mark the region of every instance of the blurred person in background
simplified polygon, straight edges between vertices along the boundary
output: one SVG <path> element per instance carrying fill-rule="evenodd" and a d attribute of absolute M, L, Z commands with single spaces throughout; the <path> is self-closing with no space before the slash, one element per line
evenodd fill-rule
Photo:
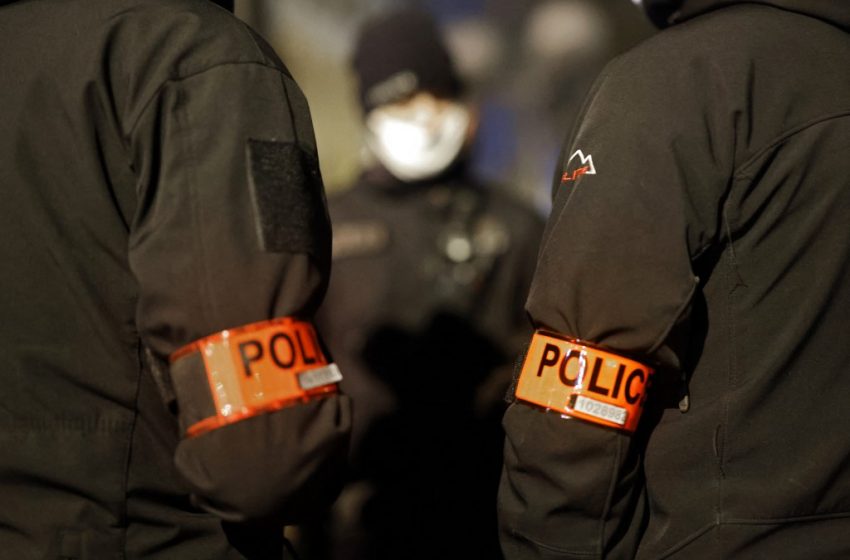
<path fill-rule="evenodd" d="M 482 181 L 499 184 L 546 216 L 550 207 L 549 192 L 560 149 L 567 131 L 563 128 L 578 111 L 584 93 L 606 60 L 653 32 L 651 24 L 629 3 L 588 0 L 397 0 L 293 0 L 255 0 L 238 12 L 257 25 L 284 55 L 315 110 L 314 122 L 323 163 L 322 172 L 329 192 L 339 191 L 355 182 L 362 168 L 359 160 L 361 111 L 352 93 L 356 85 L 347 70 L 360 22 L 395 6 L 420 6 L 436 19 L 445 37 L 455 68 L 464 85 L 464 99 L 476 106 L 478 130 L 467 158 L 469 171 Z"/>
<path fill-rule="evenodd" d="M 514 361 L 531 332 L 521 305 L 533 270 L 542 223 L 533 211 L 495 187 L 481 184 L 468 172 L 468 148 L 475 132 L 475 110 L 463 100 L 463 89 L 436 24 L 424 12 L 402 9 L 383 14 L 363 25 L 353 59 L 363 111 L 369 164 L 355 186 L 329 199 L 334 232 L 333 273 L 325 304 L 316 320 L 328 338 L 329 349 L 345 373 L 344 389 L 355 400 L 350 479 L 325 525 L 302 527 L 303 539 L 315 544 L 328 537 L 327 551 L 311 551 L 310 558 L 357 559 L 500 558 L 495 512 L 502 437 L 499 423 Z"/>
<path fill-rule="evenodd" d="M 0 215 L 0 293 L 0 445 L 0 557 L 18 560 L 71 559 L 280 559 L 284 555 L 283 527 L 330 503 L 339 491 L 350 423 L 349 400 L 337 391 L 339 372 L 327 359 L 310 320 L 325 292 L 330 262 L 330 232 L 309 111 L 299 87 L 266 43 L 242 22 L 207 0 L 7 0 L 0 2 Z"/>
<path fill-rule="evenodd" d="M 505 413 L 505 466 L 499 500 L 503 552 L 508 559 L 653 559 L 850 558 L 850 437 L 844 412 L 850 390 L 848 328 L 850 309 L 850 2 L 828 0 L 644 0 L 644 9 L 663 31 L 609 64 L 596 82 L 564 150 L 551 215 L 526 306 L 536 329 L 515 389 L 516 400 Z"/>

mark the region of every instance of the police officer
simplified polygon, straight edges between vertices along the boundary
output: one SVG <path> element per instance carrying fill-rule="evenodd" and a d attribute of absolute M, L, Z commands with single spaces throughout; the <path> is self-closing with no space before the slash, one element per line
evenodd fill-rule
<path fill-rule="evenodd" d="M 609 64 L 591 92 L 579 124 L 566 145 L 550 220 L 526 308 L 537 328 L 504 421 L 507 436 L 500 502 L 502 544 L 507 558 L 715 559 L 720 558 L 850 558 L 850 439 L 844 416 L 850 381 L 845 368 L 850 355 L 846 322 L 850 312 L 850 240 L 846 228 L 850 196 L 850 4 L 825 0 L 653 0 L 643 6 L 664 31 Z"/>
<path fill-rule="evenodd" d="M 283 555 L 282 527 L 331 502 L 338 491 L 350 422 L 348 399 L 336 390 L 340 374 L 322 349 L 310 319 L 324 294 L 330 260 L 330 235 L 309 112 L 299 88 L 265 42 L 226 11 L 205 0 L 36 0 L 0 6 L 0 198 L 0 260 L 0 387 L 0 557 L 20 559 L 196 559 L 279 558 Z"/>
<path fill-rule="evenodd" d="M 461 84 L 433 20 L 416 10 L 397 10 L 367 21 L 361 30 L 353 58 L 364 115 L 368 151 L 372 160 L 356 185 L 328 201 L 334 228 L 334 270 L 325 304 L 317 319 L 345 376 L 344 389 L 356 402 L 352 440 L 352 477 L 333 511 L 331 558 L 494 558 L 499 557 L 495 513 L 502 436 L 499 425 L 513 361 L 530 333 L 520 300 L 528 286 L 542 225 L 538 217 L 511 196 L 476 181 L 467 170 L 467 152 L 474 128 L 474 112 L 461 98 Z"/>

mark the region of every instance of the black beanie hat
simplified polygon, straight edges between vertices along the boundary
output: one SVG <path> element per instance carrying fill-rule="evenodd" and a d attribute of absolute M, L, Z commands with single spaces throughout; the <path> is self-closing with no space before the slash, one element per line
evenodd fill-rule
<path fill-rule="evenodd" d="M 354 71 L 358 79 L 360 99 L 365 111 L 369 111 L 378 106 L 401 100 L 418 91 L 429 91 L 441 97 L 452 98 L 457 97 L 462 89 L 451 60 L 435 22 L 428 14 L 414 9 L 406 9 L 389 13 L 367 22 L 361 28 L 352 63 Z"/>
<path fill-rule="evenodd" d="M 681 7 L 683 0 L 642 0 L 642 5 L 647 15 L 654 25 L 660 29 L 664 29 L 671 24 L 670 19 L 673 14 Z"/>
<path fill-rule="evenodd" d="M 211 0 L 215 3 L 227 10 L 231 12 L 234 12 L 234 0 Z"/>

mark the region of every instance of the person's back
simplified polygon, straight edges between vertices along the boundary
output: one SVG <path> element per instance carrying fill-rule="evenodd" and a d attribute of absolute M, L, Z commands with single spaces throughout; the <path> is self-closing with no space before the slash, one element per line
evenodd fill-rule
<path fill-rule="evenodd" d="M 340 416 L 336 397 L 257 417 L 181 440 L 177 422 L 164 403 L 171 390 L 160 371 L 158 388 L 151 370 L 181 346 L 215 332 L 271 317 L 311 313 L 321 298 L 327 269 L 322 263 L 322 228 L 311 242 L 311 201 L 301 200 L 300 229 L 284 240 L 286 230 L 252 215 L 246 167 L 255 166 L 252 186 L 275 211 L 275 194 L 260 183 L 277 175 L 274 158 L 285 141 L 305 152 L 315 151 L 306 105 L 294 82 L 262 42 L 224 10 L 198 0 L 33 0 L 0 6 L 0 237 L 0 292 L 0 444 L 5 449 L 0 455 L 0 556 L 7 558 L 271 558 L 280 556 L 282 529 L 272 524 L 261 530 L 226 523 L 190 504 L 190 492 L 207 508 L 234 522 L 281 514 L 282 504 L 248 504 L 254 497 L 227 494 L 234 481 L 223 480 L 240 469 L 249 487 L 259 478 L 238 446 L 229 450 L 223 438 L 271 425 L 273 414 L 289 416 L 295 429 L 313 424 L 312 435 L 288 436 L 277 433 L 264 443 L 278 448 L 280 464 L 310 436 L 325 446 L 307 462 L 321 462 L 344 433 L 347 415 Z M 286 484 L 310 485 L 316 465 L 303 463 L 299 476 Z M 263 473 L 269 497 L 288 468 Z M 279 235 L 257 248 L 257 228 Z M 313 496 L 319 503 L 334 496 L 335 484 Z M 291 201 L 298 204 L 297 188 L 277 184 Z M 252 159 L 252 150 L 266 149 L 266 160 Z M 183 402 L 181 422 L 192 408 Z M 292 508 L 306 501 L 295 493 Z"/>
<path fill-rule="evenodd" d="M 850 542 L 841 540 L 850 525 L 850 468 L 846 463 L 850 448 L 840 410 L 850 391 L 850 379 L 842 372 L 849 357 L 846 322 L 850 315 L 850 237 L 847 222 L 850 202 L 850 70 L 850 35 L 831 22 L 766 6 L 742 6 L 719 11 L 673 29 L 655 45 L 646 45 L 646 57 L 654 47 L 670 53 L 694 40 L 700 52 L 675 62 L 677 69 L 691 64 L 695 74 L 705 72 L 709 79 L 694 78 L 696 86 L 711 83 L 708 104 L 723 107 L 712 116 L 728 123 L 707 125 L 731 166 L 719 233 L 722 246 L 702 255 L 695 270 L 702 280 L 706 312 L 694 326 L 706 336 L 688 386 L 690 409 L 685 415 L 669 411 L 651 436 L 646 453 L 646 478 L 659 489 L 650 493 L 653 514 L 642 547 L 649 559 L 715 525 L 722 557 L 742 558 L 772 554 L 785 558 L 808 557 L 811 539 L 827 541 L 825 550 L 850 552 Z M 681 554 L 700 556 L 717 545 L 704 537 Z M 697 198 L 700 179 L 693 178 Z"/>
<path fill-rule="evenodd" d="M 567 152 L 553 216 L 527 306 L 536 325 L 625 353 L 648 356 L 686 376 L 681 384 L 659 372 L 633 448 L 644 460 L 620 453 L 627 437 L 581 422 L 566 422 L 522 404 L 513 405 L 506 418 L 508 442 L 502 492 L 503 539 L 509 558 L 524 558 L 539 542 L 556 549 L 620 558 L 838 558 L 850 555 L 850 441 L 841 414 L 850 389 L 846 322 L 850 314 L 850 237 L 846 221 L 850 207 L 850 8 L 843 2 L 785 0 L 750 2 L 685 0 L 675 25 L 609 65 L 597 85 Z M 546 465 L 557 477 L 558 491 L 541 479 L 521 479 L 527 464 Z M 596 502 L 591 489 L 611 489 L 610 468 L 617 469 L 619 488 Z M 559 437 L 572 440 L 571 457 L 557 450 Z M 558 436 L 528 439 L 528 433 L 541 433 L 551 425 Z M 575 172 L 592 157 L 593 174 Z M 601 473 L 580 477 L 582 465 Z"/>
<path fill-rule="evenodd" d="M 708 14 L 672 30 L 661 50 L 672 51 L 694 40 L 704 53 L 682 61 L 709 75 L 711 100 L 724 108 L 712 118 L 727 119 L 727 124 L 707 128 L 729 132 L 712 148 L 727 154 L 717 156 L 733 165 L 718 218 L 722 248 L 712 249 L 697 262 L 707 312 L 695 325 L 706 337 L 688 387 L 691 411 L 667 413 L 651 437 L 646 453 L 646 477 L 660 489 L 650 493 L 653 514 L 642 547 L 648 559 L 714 526 L 720 547 L 705 536 L 681 553 L 693 557 L 719 549 L 723 557 L 805 558 L 814 550 L 829 556 L 850 554 L 850 464 L 850 442 L 841 411 L 850 391 L 845 365 L 849 357 L 847 321 L 850 317 L 850 74 L 850 34 L 835 23 L 850 25 L 850 9 L 834 6 L 845 15 L 842 23 L 769 7 L 745 5 Z M 797 1 L 803 11 L 813 7 Z"/>

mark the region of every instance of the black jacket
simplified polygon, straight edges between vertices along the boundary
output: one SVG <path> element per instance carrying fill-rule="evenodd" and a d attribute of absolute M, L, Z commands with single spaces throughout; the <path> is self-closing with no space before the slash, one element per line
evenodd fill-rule
<path fill-rule="evenodd" d="M 281 556 L 280 525 L 330 501 L 337 491 L 349 422 L 347 398 L 336 396 L 252 418 L 191 438 L 181 438 L 165 373 L 159 391 L 153 373 L 175 349 L 213 332 L 269 318 L 294 315 L 308 319 L 322 299 L 328 275 L 330 239 L 310 118 L 305 99 L 281 63 L 262 40 L 224 10 L 201 0 L 28 0 L 0 7 L 0 261 L 0 447 L 0 557 L 20 559 L 71 558 L 77 559 L 272 558 Z"/>
<path fill-rule="evenodd" d="M 587 100 L 580 123 L 564 150 L 564 162 L 527 307 L 536 325 L 653 361 L 660 367 L 639 432 L 632 437 L 515 402 L 504 417 L 507 437 L 500 501 L 503 546 L 508 558 L 850 558 L 850 434 L 845 425 L 845 404 L 850 394 L 848 320 L 850 316 L 850 156 L 850 3 L 831 0 L 768 0 L 755 2 L 687 0 L 673 19 L 674 25 L 609 64 Z"/>

